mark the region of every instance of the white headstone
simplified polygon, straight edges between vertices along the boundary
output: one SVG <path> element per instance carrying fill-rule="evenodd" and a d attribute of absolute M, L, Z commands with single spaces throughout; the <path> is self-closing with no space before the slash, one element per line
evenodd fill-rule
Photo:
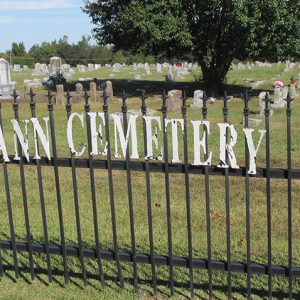
<path fill-rule="evenodd" d="M 13 71 L 18 71 L 16 72 L 21 71 L 21 66 L 18 64 L 14 64 Z"/>
<path fill-rule="evenodd" d="M 203 96 L 204 92 L 201 90 L 197 90 L 195 91 L 194 92 L 194 98 L 193 105 L 191 106 L 198 108 L 202 108 L 203 106 Z"/>
<path fill-rule="evenodd" d="M 88 65 L 88 70 L 93 71 L 91 70 L 95 70 L 95 65 L 90 63 Z"/>
<path fill-rule="evenodd" d="M 77 64 L 78 71 L 81 72 L 85 72 L 86 70 L 86 66 L 84 65 L 79 64 L 78 66 Z"/>
<path fill-rule="evenodd" d="M 162 72 L 162 68 L 161 64 L 157 63 L 156 65 L 156 69 L 157 73 L 161 73 Z"/>
<path fill-rule="evenodd" d="M 113 65 L 113 72 L 119 72 L 121 68 L 121 65 L 118 63 L 117 63 Z"/>
<path fill-rule="evenodd" d="M 50 60 L 50 73 L 52 74 L 61 73 L 61 60 L 60 58 L 55 56 L 56 57 L 51 57 Z"/>
<path fill-rule="evenodd" d="M 11 82 L 10 72 L 9 63 L 5 60 L 1 58 L 0 59 L 0 99 L 10 99 L 16 84 L 15 82 Z"/>
<path fill-rule="evenodd" d="M 283 88 L 277 87 L 278 88 L 274 88 L 274 104 L 271 105 L 271 107 L 275 109 L 280 108 L 286 107 L 285 106 L 285 104 L 283 96 Z"/>
<path fill-rule="evenodd" d="M 145 69 L 144 67 L 145 75 L 147 75 L 147 76 L 151 75 L 151 73 L 150 68 L 148 64 L 145 64 Z"/>
<path fill-rule="evenodd" d="M 259 95 L 259 114 L 260 116 L 264 116 L 265 106 L 265 100 L 264 102 L 267 93 L 265 92 L 261 92 Z"/>

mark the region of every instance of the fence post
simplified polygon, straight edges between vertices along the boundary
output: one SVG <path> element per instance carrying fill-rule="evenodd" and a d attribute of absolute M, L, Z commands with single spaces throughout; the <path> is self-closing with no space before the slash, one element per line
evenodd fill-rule
<path fill-rule="evenodd" d="M 156 271 L 154 251 L 153 225 L 152 222 L 152 211 L 151 190 L 150 179 L 149 162 L 149 158 L 145 158 L 147 157 L 147 145 L 146 128 L 146 124 L 144 119 L 143 122 L 143 136 L 144 146 L 145 168 L 146 190 L 147 205 L 148 223 L 149 240 L 150 252 L 150 258 L 152 277 L 152 282 L 153 286 L 154 294 L 157 294 L 157 284 Z M 146 101 L 145 92 L 145 90 L 140 90 L 141 94 L 140 98 L 142 102 L 141 109 L 141 110 L 143 117 L 146 116 L 147 109 L 145 101 Z"/>
<path fill-rule="evenodd" d="M 250 204 L 250 180 L 248 172 L 249 164 L 249 149 L 248 149 L 246 137 L 245 138 L 245 192 L 246 200 L 245 198 L 246 206 L 246 245 L 247 267 L 247 296 L 248 300 L 252 299 L 251 298 L 251 231 Z M 249 128 L 249 111 L 248 104 L 249 100 L 248 96 L 248 92 L 246 90 L 244 98 L 244 124 L 245 128 Z"/>
<path fill-rule="evenodd" d="M 271 193 L 270 170 L 270 131 L 269 133 L 270 127 L 269 121 L 270 113 L 270 102 L 268 93 L 266 93 L 265 100 L 265 108 L 264 112 L 265 116 L 266 143 L 266 170 L 267 176 L 266 181 L 267 215 L 267 230 L 268 258 L 268 293 L 269 299 L 272 299 L 272 236 L 271 203 Z"/>
<path fill-rule="evenodd" d="M 47 219 L 46 211 L 45 206 L 45 201 L 43 185 L 42 174 L 40 159 L 36 159 L 38 181 L 40 200 L 41 211 L 43 227 L 44 236 L 45 244 L 45 248 L 47 263 L 47 269 L 49 282 L 52 282 L 53 278 L 52 279 L 51 263 L 48 234 Z M 34 98 L 36 94 L 34 94 L 32 88 L 31 88 L 29 93 L 31 114 L 32 118 L 36 118 L 36 103 L 34 102 Z M 36 141 L 37 145 L 37 149 L 39 152 L 39 147 L 38 140 Z"/>
<path fill-rule="evenodd" d="M 77 232 L 77 236 L 79 252 L 79 257 L 81 266 L 84 285 L 87 285 L 87 277 L 84 258 L 83 255 L 82 237 L 81 233 L 80 212 L 79 201 L 78 190 L 77 181 L 76 166 L 75 155 L 70 150 L 71 162 L 72 173 L 73 191 L 74 202 L 75 212 L 76 226 Z M 71 97 L 68 89 L 66 97 L 66 105 L 67 119 L 69 120 L 70 116 L 72 112 L 71 100 L 72 96 Z"/>
<path fill-rule="evenodd" d="M 61 245 L 63 259 L 64 277 L 66 283 L 68 283 L 69 279 L 68 269 L 67 264 L 67 259 L 65 239 L 64 227 L 61 197 L 59 177 L 57 153 L 56 143 L 55 130 L 53 112 L 53 100 L 52 102 L 53 95 L 51 95 L 51 91 L 49 89 L 48 91 L 48 107 L 50 126 L 51 137 L 52 147 L 53 159 L 54 171 L 56 191 L 56 195 L 58 208 L 59 222 L 60 231 Z"/>
<path fill-rule="evenodd" d="M 111 213 L 111 217 L 113 233 L 113 237 L 114 251 L 119 279 L 121 288 L 124 288 L 124 280 L 122 272 L 121 264 L 120 264 L 118 244 L 117 237 L 117 230 L 116 223 L 115 208 L 114 193 L 113 180 L 111 164 L 111 147 L 109 131 L 109 124 L 108 105 L 107 100 L 108 102 L 108 96 L 106 92 L 106 90 L 104 90 L 103 95 L 104 100 L 103 109 L 105 120 L 105 131 L 107 146 L 107 161 L 108 171 L 109 187 L 110 201 Z"/>
<path fill-rule="evenodd" d="M 126 167 L 127 181 L 128 197 L 129 211 L 130 221 L 131 241 L 132 257 L 133 267 L 133 271 L 134 287 L 136 292 L 138 292 L 138 279 L 137 270 L 136 247 L 135 233 L 134 212 L 133 203 L 132 188 L 131 177 L 130 164 L 129 143 L 127 144 L 126 153 Z M 126 95 L 124 90 L 123 89 L 121 100 L 122 98 L 122 107 L 123 119 L 124 133 L 126 136 L 128 128 L 127 114 Z"/>
<path fill-rule="evenodd" d="M 170 287 L 170 293 L 172 297 L 174 294 L 174 281 L 173 254 L 172 231 L 171 205 L 170 196 L 170 188 L 169 169 L 168 146 L 168 134 L 166 129 L 167 123 L 166 125 L 167 113 L 167 99 L 166 94 L 164 89 L 162 95 L 162 103 L 163 125 L 164 151 L 164 162 L 165 182 L 166 200 L 167 216 L 168 238 L 168 247 L 169 265 Z"/>
<path fill-rule="evenodd" d="M 232 294 L 231 273 L 231 235 L 230 224 L 231 220 L 230 207 L 230 193 L 229 189 L 230 185 L 229 180 L 229 175 L 228 168 L 227 166 L 224 170 L 225 178 L 225 189 L 226 221 L 226 232 L 227 254 L 227 274 L 228 294 L 228 298 L 232 300 Z M 228 100 L 227 93 L 225 90 L 224 96 L 223 117 L 224 123 L 228 123 Z M 226 144 L 228 141 L 228 127 L 226 130 Z M 228 161 L 228 154 L 226 150 L 226 165 Z"/>
<path fill-rule="evenodd" d="M 292 211 L 292 147 L 291 120 L 291 116 L 292 112 L 291 105 L 292 100 L 288 92 L 287 99 L 286 115 L 287 117 L 287 156 L 288 178 L 288 257 L 289 279 L 289 299 L 293 299 L 293 234 Z"/>
<path fill-rule="evenodd" d="M 91 195 L 93 215 L 94 236 L 95 238 L 96 254 L 97 262 L 99 270 L 99 279 L 102 287 L 104 287 L 105 283 L 104 279 L 103 266 L 101 254 L 100 244 L 99 237 L 99 229 L 98 220 L 97 207 L 96 194 L 95 185 L 94 162 L 92 154 L 91 132 L 91 128 L 90 117 L 88 114 L 90 111 L 89 96 L 85 90 L 84 97 L 85 103 L 84 107 L 86 120 L 87 133 L 88 143 L 88 161 L 90 181 Z"/>
<path fill-rule="evenodd" d="M 206 211 L 206 218 L 207 236 L 207 240 L 208 262 L 208 275 L 209 295 L 209 299 L 211 300 L 213 298 L 212 289 L 212 270 L 211 239 L 211 222 L 210 217 L 211 219 L 210 212 L 210 192 L 209 173 L 209 169 L 206 165 L 204 169 L 205 173 L 205 189 Z M 205 90 L 203 94 L 203 99 L 202 116 L 204 121 L 208 120 L 207 119 L 207 99 L 208 101 Z M 206 161 L 208 158 L 208 138 L 207 129 L 205 129 L 206 131 L 206 136 L 205 134 L 206 142 L 206 146 L 204 158 Z"/>

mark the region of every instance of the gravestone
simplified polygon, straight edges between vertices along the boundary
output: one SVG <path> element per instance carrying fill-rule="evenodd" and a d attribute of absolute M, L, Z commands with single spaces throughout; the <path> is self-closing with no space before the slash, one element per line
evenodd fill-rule
<path fill-rule="evenodd" d="M 28 71 L 29 67 L 28 69 L 28 65 L 23 65 L 23 69 L 24 71 Z"/>
<path fill-rule="evenodd" d="M 66 104 L 66 99 L 64 95 L 64 86 L 62 85 L 56 85 L 55 103 L 55 104 L 59 104 L 64 105 Z"/>
<path fill-rule="evenodd" d="M 259 114 L 260 116 L 264 116 L 265 110 L 265 101 L 264 101 L 267 94 L 267 92 L 261 92 L 259 95 Z M 271 108 L 270 110 L 270 116 L 274 115 L 273 114 L 273 110 Z"/>
<path fill-rule="evenodd" d="M 201 90 L 197 90 L 195 91 L 194 92 L 194 96 L 193 103 L 192 107 L 198 108 L 202 108 L 203 106 L 203 96 L 204 92 Z"/>
<path fill-rule="evenodd" d="M 83 85 L 81 83 L 77 83 L 75 86 L 75 92 L 72 96 L 72 103 L 82 103 L 83 101 Z"/>
<path fill-rule="evenodd" d="M 92 102 L 96 102 L 97 96 L 97 86 L 95 82 L 90 82 L 90 101 Z"/>
<path fill-rule="evenodd" d="M 151 73 L 150 68 L 148 64 L 145 64 L 145 69 L 144 67 L 145 75 L 147 75 L 147 76 L 151 75 Z"/>
<path fill-rule="evenodd" d="M 119 72 L 121 68 L 121 65 L 118 63 L 117 63 L 113 65 L 113 72 Z"/>
<path fill-rule="evenodd" d="M 180 90 L 170 90 L 168 93 L 167 110 L 169 112 L 175 112 L 180 111 L 180 110 L 182 106 L 182 91 Z"/>
<path fill-rule="evenodd" d="M 95 70 L 95 65 L 90 63 L 88 65 L 88 70 L 91 71 Z"/>
<path fill-rule="evenodd" d="M 46 64 L 43 64 L 37 63 L 36 62 L 35 67 L 33 71 L 32 76 L 38 76 L 47 75 L 48 73 L 48 68 Z"/>
<path fill-rule="evenodd" d="M 264 102 L 267 93 L 265 92 L 261 92 L 259 95 L 259 114 L 260 116 L 264 116 L 265 106 L 265 100 Z"/>
<path fill-rule="evenodd" d="M 16 84 L 15 82 L 11 82 L 10 72 L 9 63 L 5 60 L 1 58 L 0 59 L 0 99 L 2 99 L 6 100 L 10 99 Z"/>
<path fill-rule="evenodd" d="M 56 57 L 51 57 L 50 60 L 50 73 L 53 74 L 60 74 L 61 72 L 61 60 L 60 58 L 55 56 Z"/>
<path fill-rule="evenodd" d="M 68 71 L 63 73 L 63 75 L 66 79 L 70 79 L 74 74 L 75 72 L 71 67 Z"/>
<path fill-rule="evenodd" d="M 139 74 L 135 74 L 135 80 L 141 80 L 141 75 Z"/>
<path fill-rule="evenodd" d="M 245 65 L 244 67 L 243 63 L 238 63 L 237 68 L 239 70 L 245 69 Z"/>
<path fill-rule="evenodd" d="M 78 66 L 77 64 L 77 67 L 79 72 L 86 72 L 86 66 L 84 65 L 79 64 Z"/>
<path fill-rule="evenodd" d="M 285 106 L 285 104 L 283 96 L 283 88 L 276 87 L 278 88 L 274 88 L 274 104 L 271 104 L 271 107 L 275 109 L 280 108 L 286 107 Z"/>
<path fill-rule="evenodd" d="M 162 73 L 162 68 L 161 64 L 157 63 L 156 66 L 156 72 L 158 73 Z"/>
<path fill-rule="evenodd" d="M 184 78 L 182 72 L 182 71 L 180 68 L 176 70 L 176 79 L 183 79 Z"/>
<path fill-rule="evenodd" d="M 105 88 L 106 94 L 108 98 L 107 97 L 107 102 L 110 103 L 113 99 L 113 91 L 112 82 L 110 81 L 106 81 L 105 84 Z M 100 99 L 103 104 L 104 99 L 103 98 L 103 90 L 102 88 L 99 94 L 100 94 Z"/>
<path fill-rule="evenodd" d="M 81 83 L 77 83 L 75 86 L 76 90 L 76 94 L 81 95 L 83 94 L 83 85 Z"/>
<path fill-rule="evenodd" d="M 13 71 L 19 72 L 20 70 L 21 72 L 21 66 L 18 64 L 14 64 Z"/>

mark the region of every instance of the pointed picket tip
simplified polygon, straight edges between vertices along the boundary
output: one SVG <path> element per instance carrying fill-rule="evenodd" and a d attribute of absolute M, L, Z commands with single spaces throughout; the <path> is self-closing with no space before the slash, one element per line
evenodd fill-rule
<path fill-rule="evenodd" d="M 28 94 L 30 98 L 30 103 L 32 103 L 33 105 L 34 101 L 34 97 L 37 95 L 33 92 L 33 90 L 31 86 L 29 93 Z"/>
<path fill-rule="evenodd" d="M 226 89 L 224 92 L 224 99 L 223 99 L 226 103 L 228 100 L 228 95 Z"/>

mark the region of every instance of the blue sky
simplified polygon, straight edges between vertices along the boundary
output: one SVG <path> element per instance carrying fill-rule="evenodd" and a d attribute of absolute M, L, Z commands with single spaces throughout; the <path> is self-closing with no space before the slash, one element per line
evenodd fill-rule
<path fill-rule="evenodd" d="M 27 52 L 32 45 L 41 43 L 44 41 L 52 41 L 67 35 L 70 43 L 76 43 L 80 40 L 82 35 L 91 35 L 92 26 L 89 16 L 82 12 L 80 7 L 83 6 L 83 0 L 0 0 L 0 53 L 10 49 L 12 42 L 24 42 Z"/>

